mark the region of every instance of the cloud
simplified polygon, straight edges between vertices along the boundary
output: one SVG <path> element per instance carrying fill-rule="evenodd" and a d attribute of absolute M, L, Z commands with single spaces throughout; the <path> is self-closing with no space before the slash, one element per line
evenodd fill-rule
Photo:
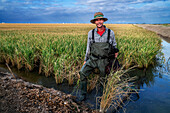
<path fill-rule="evenodd" d="M 136 23 L 134 22 L 141 23 L 158 23 L 165 22 L 169 23 L 170 21 L 170 16 L 167 14 L 170 14 L 170 9 L 169 11 L 170 5 L 170 1 L 168 0 L 130 0 L 112 0 L 108 1 L 104 0 L 99 0 L 93 1 L 93 4 L 88 4 L 92 2 L 89 0 L 87 2 L 83 2 L 82 0 L 83 3 L 80 2 L 80 4 L 82 4 L 86 5 L 90 7 L 95 7 L 95 10 L 104 12 L 104 14 L 114 22 L 125 22 L 126 20 L 127 24 L 129 22 Z M 163 14 L 165 19 L 166 17 L 166 20 L 163 20 L 163 16 L 162 16 Z M 101 2 L 106 5 L 100 5 Z M 102 7 L 102 9 L 99 8 Z M 156 19 L 154 18 L 157 17 Z M 158 15 L 160 16 L 157 16 Z"/>
<path fill-rule="evenodd" d="M 87 1 L 81 0 L 47 0 L 12 0 L 14 1 L 8 0 L 1 0 L 0 3 L 1 4 L 0 9 L 0 22 L 50 22 L 73 23 L 77 22 L 84 23 L 89 23 L 89 22 L 93 17 L 94 13 L 99 11 L 103 12 L 105 16 L 109 19 L 108 23 L 122 23 L 120 22 L 127 23 L 140 23 L 138 22 L 144 23 L 148 22 L 152 23 L 156 22 L 158 23 L 163 22 L 170 23 L 170 9 L 170 0 L 108 0 L 85 0 Z"/>
<path fill-rule="evenodd" d="M 2 3 L 8 1 L 6 0 L 1 0 Z"/>

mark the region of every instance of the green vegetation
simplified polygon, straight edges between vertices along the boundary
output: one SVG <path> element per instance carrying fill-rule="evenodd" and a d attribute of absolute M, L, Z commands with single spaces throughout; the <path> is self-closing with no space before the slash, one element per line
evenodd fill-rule
<path fill-rule="evenodd" d="M 39 68 L 39 73 L 43 73 L 47 76 L 51 75 L 55 75 L 56 81 L 57 83 L 61 83 L 65 77 L 68 81 L 72 85 L 74 80 L 80 78 L 78 73 L 84 61 L 84 57 L 86 49 L 87 38 L 87 34 L 89 30 L 90 30 L 96 27 L 91 24 L 0 24 L 0 62 L 7 63 L 17 67 L 19 69 L 23 68 L 31 71 L 35 69 Z M 160 48 L 161 41 L 158 36 L 154 33 L 137 27 L 132 25 L 118 24 L 107 24 L 106 26 L 114 31 L 120 52 L 118 58 L 121 64 L 125 64 L 125 67 L 128 68 L 131 66 L 136 65 L 140 68 L 146 67 L 147 68 L 150 64 L 154 64 L 154 59 L 158 52 Z"/>
<path fill-rule="evenodd" d="M 170 27 L 170 24 L 163 24 L 163 26 Z"/>

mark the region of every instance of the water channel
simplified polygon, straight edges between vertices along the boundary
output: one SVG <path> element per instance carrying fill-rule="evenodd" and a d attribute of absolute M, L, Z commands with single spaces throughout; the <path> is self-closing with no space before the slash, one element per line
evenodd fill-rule
<path fill-rule="evenodd" d="M 157 65 L 153 66 L 155 67 L 150 66 L 145 72 L 142 70 L 134 71 L 130 74 L 138 77 L 139 78 L 136 82 L 138 86 L 141 90 L 140 89 L 139 96 L 140 98 L 136 101 L 131 101 L 127 103 L 125 107 L 126 113 L 170 113 L 170 39 L 163 39 L 162 37 L 162 51 L 161 49 L 162 55 L 157 55 Z M 123 113 L 122 109 L 119 113 Z"/>
<path fill-rule="evenodd" d="M 135 81 L 136 85 L 140 90 L 139 93 L 139 97 L 138 99 L 134 101 L 135 100 L 125 102 L 124 110 L 120 109 L 118 112 L 123 113 L 125 109 L 126 113 L 169 113 L 170 111 L 170 49 L 170 39 L 166 39 L 166 40 L 162 39 L 162 48 L 161 52 L 164 54 L 159 54 L 158 53 L 156 62 L 157 62 L 155 66 L 150 66 L 148 69 L 144 70 L 137 69 L 133 71 L 129 72 L 131 76 L 137 76 L 137 80 Z M 12 68 L 13 73 L 17 76 L 20 77 L 26 81 L 36 84 L 43 85 L 44 87 L 53 88 L 64 92 L 68 94 L 71 94 L 76 95 L 76 92 L 73 92 L 74 87 L 68 85 L 67 82 L 62 83 L 64 84 L 57 85 L 55 81 L 54 77 L 46 77 L 43 75 L 39 75 L 38 72 L 32 72 L 28 73 L 27 71 L 20 71 L 16 68 Z M 95 109 L 96 97 L 100 95 L 99 92 L 96 96 L 96 90 L 93 90 L 88 96 L 86 102 L 87 104 L 88 102 L 90 107 Z M 0 64 L 0 71 L 7 71 L 7 67 L 3 64 Z"/>

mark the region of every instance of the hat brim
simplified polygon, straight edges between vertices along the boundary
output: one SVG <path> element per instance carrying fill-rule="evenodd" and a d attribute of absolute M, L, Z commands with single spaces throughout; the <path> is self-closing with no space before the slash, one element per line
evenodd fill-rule
<path fill-rule="evenodd" d="M 95 24 L 95 20 L 99 19 L 103 19 L 104 21 L 104 22 L 108 20 L 107 18 L 100 17 L 96 17 L 96 18 L 91 20 L 90 22 L 94 24 Z"/>

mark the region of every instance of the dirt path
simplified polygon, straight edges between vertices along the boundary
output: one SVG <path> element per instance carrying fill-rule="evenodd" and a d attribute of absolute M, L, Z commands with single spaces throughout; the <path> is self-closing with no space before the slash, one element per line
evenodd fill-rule
<path fill-rule="evenodd" d="M 139 27 L 141 27 L 148 30 L 155 32 L 159 35 L 165 38 L 169 38 L 170 40 L 170 27 L 167 27 L 162 25 L 158 25 L 144 24 L 133 24 Z"/>
<path fill-rule="evenodd" d="M 46 113 L 55 113 L 55 112 L 59 113 L 63 113 L 74 112 L 72 113 L 81 112 L 96 112 L 91 110 L 86 106 L 86 105 L 82 103 L 78 103 L 74 101 L 75 99 L 75 97 L 66 94 L 60 91 L 58 91 L 52 88 L 46 88 L 40 85 L 36 85 L 28 82 L 26 82 L 21 79 L 16 79 L 12 77 L 13 76 L 8 73 L 6 73 L 0 72 L 0 113 L 16 113 L 20 112 L 39 113 L 41 112 Z"/>

